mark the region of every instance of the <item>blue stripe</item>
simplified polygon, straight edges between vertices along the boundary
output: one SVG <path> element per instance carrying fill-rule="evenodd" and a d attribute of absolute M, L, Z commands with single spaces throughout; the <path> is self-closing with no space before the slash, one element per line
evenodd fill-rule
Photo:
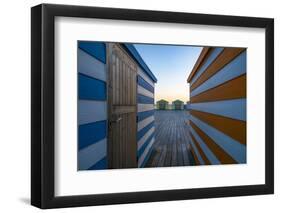
<path fill-rule="evenodd" d="M 105 64 L 106 62 L 106 47 L 105 43 L 101 42 L 94 42 L 82 41 L 78 41 L 78 47 L 89 54 Z"/>
<path fill-rule="evenodd" d="M 138 93 L 137 98 L 138 103 L 149 104 L 154 104 L 154 98 L 149 97 L 139 94 Z"/>
<path fill-rule="evenodd" d="M 153 144 L 152 146 L 148 152 L 143 162 L 140 167 L 142 168 L 143 166 L 144 168 L 151 155 L 153 150 Z"/>
<path fill-rule="evenodd" d="M 104 158 L 99 161 L 88 169 L 89 170 L 96 170 L 107 169 L 107 160 L 105 156 Z"/>
<path fill-rule="evenodd" d="M 127 51 L 140 66 L 148 76 L 153 82 L 157 82 L 157 80 L 155 76 L 153 74 L 149 68 L 143 60 L 142 57 L 141 57 L 136 49 L 133 44 L 123 44 L 123 46 Z"/>
<path fill-rule="evenodd" d="M 79 73 L 78 75 L 79 81 L 78 83 L 79 87 L 79 99 L 101 100 L 106 100 L 106 84 L 105 82 Z"/>
<path fill-rule="evenodd" d="M 225 48 L 215 48 L 212 52 L 211 54 L 206 61 L 196 73 L 192 79 L 190 83 L 192 85 L 201 75 L 206 69 L 217 57 L 223 50 Z"/>
<path fill-rule="evenodd" d="M 151 92 L 154 93 L 154 87 L 152 86 L 139 75 L 137 77 L 137 81 L 139 85 Z"/>
<path fill-rule="evenodd" d="M 203 83 L 198 87 L 191 92 L 191 97 L 192 97 L 201 93 L 205 91 L 215 87 L 239 76 L 246 73 L 246 51 L 244 51 L 231 62 L 224 67 L 218 72 L 213 76 Z"/>
<path fill-rule="evenodd" d="M 205 143 L 191 126 L 190 127 L 190 131 L 195 138 L 199 144 L 199 145 L 208 159 L 211 163 L 212 165 L 216 165 L 221 164 L 219 160 L 216 157 Z"/>
<path fill-rule="evenodd" d="M 106 137 L 107 127 L 107 121 L 99 121 L 97 122 L 90 123 L 88 124 L 80 125 L 79 128 L 79 143 L 78 141 L 79 150 L 87 146 L 95 143 Z"/>
<path fill-rule="evenodd" d="M 139 141 L 145 134 L 147 132 L 154 126 L 154 121 L 151 122 L 151 123 L 146 126 L 138 132 L 137 133 L 137 140 Z"/>
<path fill-rule="evenodd" d="M 209 125 L 197 118 L 191 115 L 190 118 L 202 131 L 206 134 L 219 146 L 224 150 L 234 159 L 239 163 L 246 163 L 246 146 L 242 144 L 221 132 Z"/>
<path fill-rule="evenodd" d="M 153 116 L 155 112 L 155 110 L 149 110 L 151 111 L 138 112 L 137 117 L 137 122 L 139 122 L 143 120 L 148 117 Z"/>
<path fill-rule="evenodd" d="M 190 104 L 190 109 L 192 109 L 205 112 L 219 115 L 227 117 L 244 121 L 246 121 L 246 99 L 234 99 L 232 100 L 218 101 L 214 102 L 194 103 Z"/>
<path fill-rule="evenodd" d="M 153 132 L 142 146 L 142 148 L 141 146 L 139 150 L 138 151 L 138 157 L 140 157 L 143 153 L 148 144 L 150 143 L 155 134 L 155 132 Z"/>

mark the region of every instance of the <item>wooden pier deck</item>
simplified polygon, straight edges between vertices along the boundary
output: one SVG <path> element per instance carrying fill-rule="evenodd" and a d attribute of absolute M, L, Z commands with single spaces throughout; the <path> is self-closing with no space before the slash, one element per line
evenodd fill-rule
<path fill-rule="evenodd" d="M 183 166 L 194 165 L 194 160 L 192 155 L 189 149 L 189 138 L 188 131 L 189 125 L 186 123 L 188 119 L 188 113 L 184 110 L 155 110 L 155 141 L 152 153 L 145 167 L 162 167 L 179 166 Z"/>

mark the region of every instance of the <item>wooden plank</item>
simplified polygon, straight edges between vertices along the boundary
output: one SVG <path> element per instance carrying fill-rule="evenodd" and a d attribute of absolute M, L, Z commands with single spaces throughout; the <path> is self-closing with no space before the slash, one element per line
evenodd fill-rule
<path fill-rule="evenodd" d="M 125 65 L 124 64 L 125 79 L 125 104 L 128 105 L 129 103 L 129 98 L 131 91 L 128 90 L 128 86 L 129 82 L 128 73 L 129 71 L 128 70 L 129 68 Z"/>
<path fill-rule="evenodd" d="M 129 69 L 128 76 L 128 91 L 131 91 L 132 93 L 132 83 L 133 85 L 132 78 L 132 74 L 131 69 Z M 129 95 L 128 98 L 128 105 L 132 105 L 132 95 Z"/>
<path fill-rule="evenodd" d="M 120 115 L 122 119 L 119 123 L 116 123 L 117 126 L 119 126 L 119 140 L 120 138 L 119 147 L 119 152 L 115 154 L 118 155 L 119 159 L 118 160 L 118 164 L 119 164 L 117 168 L 123 168 L 125 162 L 126 162 L 124 158 L 126 156 L 123 154 L 126 154 L 124 149 L 123 149 L 124 137 L 125 131 L 123 131 L 124 127 L 124 115 L 122 115 L 124 114 Z M 123 95 L 120 96 L 123 97 Z M 121 93 L 122 95 L 122 90 Z M 122 104 L 122 99 L 121 102 Z M 122 67 L 121 68 L 122 70 Z"/>
<path fill-rule="evenodd" d="M 133 160 L 135 165 L 137 166 L 138 165 L 137 158 L 137 143 L 136 136 L 137 128 L 136 123 L 137 125 L 136 118 L 136 110 L 135 112 L 130 115 L 130 116 L 132 120 L 132 121 L 128 127 L 127 131 L 131 131 L 131 133 L 133 133 L 131 136 L 130 142 L 132 143 L 131 148 L 132 146 L 132 150 L 130 152 L 132 156 L 132 160 Z"/>
<path fill-rule="evenodd" d="M 115 82 L 116 86 L 114 89 L 115 102 L 114 100 L 113 105 L 118 104 L 120 104 L 119 99 L 120 101 L 120 95 L 119 97 L 120 90 L 120 86 L 119 81 L 120 83 L 119 67 L 120 61 L 119 63 L 119 58 L 117 56 L 116 54 L 116 71 L 115 78 L 111 80 L 114 82 Z"/>
<path fill-rule="evenodd" d="M 171 166 L 177 166 L 177 147 L 176 143 L 173 143 L 172 148 L 172 159 Z"/>
<path fill-rule="evenodd" d="M 180 166 L 184 166 L 183 157 L 182 149 L 181 144 L 178 143 L 177 146 L 177 158 L 178 162 L 177 165 Z"/>
<path fill-rule="evenodd" d="M 114 72 L 115 67 L 115 63 L 113 59 L 113 54 L 111 54 L 111 45 L 109 44 L 106 45 L 107 58 L 106 62 L 107 80 L 107 115 L 110 115 L 111 113 L 111 108 L 113 99 L 112 94 L 113 83 L 111 79 Z M 108 127 L 107 154 L 107 161 L 108 167 L 109 169 L 112 164 L 112 131 L 109 122 L 108 123 Z M 112 65 L 109 64 L 111 63 Z M 111 62 L 112 61 L 114 62 Z"/>
<path fill-rule="evenodd" d="M 158 163 L 158 167 L 163 167 L 165 162 L 165 158 L 167 153 L 167 145 L 163 145 L 165 146 L 162 146 L 162 150 L 160 158 Z"/>
<path fill-rule="evenodd" d="M 245 98 L 246 96 L 246 75 L 243 75 L 236 78 L 226 82 L 225 83 L 206 91 L 190 98 L 191 103 L 206 102 L 224 100 L 234 99 Z"/>
<path fill-rule="evenodd" d="M 167 144 L 166 148 L 167 146 L 167 150 L 166 153 L 167 151 L 164 161 L 164 167 L 168 167 L 171 166 L 171 160 L 172 156 L 170 155 L 172 155 L 171 151 L 172 153 L 171 144 Z"/>
<path fill-rule="evenodd" d="M 181 144 L 183 156 L 183 162 L 185 166 L 191 165 L 190 164 L 190 163 L 187 150 L 186 144 Z"/>
<path fill-rule="evenodd" d="M 125 92 L 125 87 L 126 81 L 125 83 L 126 78 L 125 80 L 124 64 L 124 59 L 122 56 L 121 61 L 121 68 L 120 66 L 121 72 L 121 83 L 120 81 L 121 85 L 121 89 L 122 87 L 121 92 L 121 103 L 122 105 L 126 105 L 125 98 L 126 92 L 125 94 L 126 90 Z"/>
<path fill-rule="evenodd" d="M 190 162 L 190 166 L 196 165 L 195 164 L 195 160 L 191 151 L 191 145 L 188 143 L 187 142 L 186 146 L 188 154 L 189 162 Z"/>

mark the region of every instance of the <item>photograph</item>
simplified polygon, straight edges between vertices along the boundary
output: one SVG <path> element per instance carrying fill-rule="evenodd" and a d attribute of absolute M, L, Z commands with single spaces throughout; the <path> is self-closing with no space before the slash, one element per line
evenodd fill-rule
<path fill-rule="evenodd" d="M 249 10 L 245 13 L 232 14 L 229 10 L 223 14 L 212 11 L 214 4 L 199 5 L 206 8 L 206 12 L 168 10 L 137 9 L 126 7 L 107 7 L 54 4 L 39 4 L 31 8 L 31 172 L 31 204 L 42 209 L 185 200 L 274 194 L 274 18 L 263 17 Z M 241 197 L 251 210 L 253 205 Z"/>
<path fill-rule="evenodd" d="M 77 129 L 78 133 L 77 144 L 77 171 L 114 169 L 170 167 L 185 166 L 243 164 L 247 163 L 246 119 L 247 55 L 247 48 L 243 47 L 208 46 L 142 43 L 128 43 L 78 40 L 77 45 Z"/>

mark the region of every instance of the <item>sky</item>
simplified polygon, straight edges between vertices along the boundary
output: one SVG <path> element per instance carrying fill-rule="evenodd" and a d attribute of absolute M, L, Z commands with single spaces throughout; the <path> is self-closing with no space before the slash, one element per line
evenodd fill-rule
<path fill-rule="evenodd" d="M 189 46 L 163 45 L 139 44 L 133 44 L 145 62 L 158 80 L 155 86 L 155 102 L 161 99 L 165 99 L 171 103 L 173 100 L 179 99 L 185 102 L 189 100 L 189 86 L 187 83 L 187 79 L 203 47 Z"/>

